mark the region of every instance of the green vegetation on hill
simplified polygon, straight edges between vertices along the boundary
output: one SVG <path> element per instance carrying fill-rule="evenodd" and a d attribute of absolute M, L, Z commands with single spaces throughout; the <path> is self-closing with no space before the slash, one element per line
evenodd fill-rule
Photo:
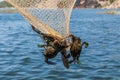
<path fill-rule="evenodd" d="M 13 6 L 5 1 L 1 1 L 3 2 L 0 2 L 0 8 L 7 7 L 11 7 Z"/>
<path fill-rule="evenodd" d="M 111 5 L 115 0 L 110 0 Z"/>

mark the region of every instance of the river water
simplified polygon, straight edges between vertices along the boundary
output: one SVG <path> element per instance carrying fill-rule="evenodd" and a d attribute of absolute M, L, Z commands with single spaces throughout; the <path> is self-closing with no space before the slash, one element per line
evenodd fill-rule
<path fill-rule="evenodd" d="M 28 22 L 24 20 L 24 19 L 20 14 L 16 13 L 0 13 L 0 80 L 120 80 L 120 15 L 101 14 L 101 12 L 106 10 L 96 9 L 75 9 L 72 14 L 70 24 L 71 33 L 72 33 L 78 36 L 83 40 L 81 41 L 86 41 L 90 44 L 88 48 L 83 48 L 83 51 L 82 51 L 80 60 L 82 64 L 78 65 L 73 63 L 74 64 L 71 64 L 69 69 L 66 69 L 63 65 L 61 60 L 61 56 L 60 54 L 55 58 L 50 61 L 52 61 L 58 63 L 55 65 L 49 65 L 44 62 L 44 59 L 42 54 L 43 50 L 37 47 L 37 44 L 42 43 L 42 41 L 37 33 L 34 32 L 31 28 Z"/>

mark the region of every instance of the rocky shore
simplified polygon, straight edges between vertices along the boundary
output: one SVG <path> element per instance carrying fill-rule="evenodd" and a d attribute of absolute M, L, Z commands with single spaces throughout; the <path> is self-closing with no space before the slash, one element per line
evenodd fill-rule
<path fill-rule="evenodd" d="M 112 9 L 116 9 L 120 8 L 120 0 L 115 0 L 113 3 L 102 8 Z"/>

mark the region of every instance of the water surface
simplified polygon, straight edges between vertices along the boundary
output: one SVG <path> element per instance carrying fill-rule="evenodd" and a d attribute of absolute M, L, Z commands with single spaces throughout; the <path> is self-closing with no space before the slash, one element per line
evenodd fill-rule
<path fill-rule="evenodd" d="M 58 63 L 55 65 L 49 65 L 44 62 L 44 59 L 42 54 L 43 50 L 44 49 L 39 49 L 36 44 L 42 43 L 41 39 L 40 38 L 31 28 L 28 22 L 24 20 L 24 19 L 21 15 L 17 13 L 13 13 L 9 14 L 10 13 L 4 14 L 6 13 L 0 13 L 0 80 L 54 80 L 85 80 L 120 80 L 120 15 L 116 15 L 100 14 L 98 13 L 103 11 L 105 10 L 95 9 L 75 9 L 72 14 L 71 19 L 70 25 L 71 27 L 71 33 L 72 33 L 78 36 L 83 40 L 81 41 L 85 41 L 89 42 L 89 48 L 83 48 L 80 59 L 82 63 L 81 65 L 72 64 L 70 65 L 70 69 L 66 69 L 63 65 L 61 60 L 61 56 L 60 54 L 55 58 L 51 60 Z"/>

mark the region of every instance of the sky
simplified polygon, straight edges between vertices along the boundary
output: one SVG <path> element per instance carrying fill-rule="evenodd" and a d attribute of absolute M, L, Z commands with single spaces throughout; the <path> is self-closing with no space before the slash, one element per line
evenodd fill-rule
<path fill-rule="evenodd" d="M 3 1 L 5 0 L 0 0 L 0 2 Z"/>

